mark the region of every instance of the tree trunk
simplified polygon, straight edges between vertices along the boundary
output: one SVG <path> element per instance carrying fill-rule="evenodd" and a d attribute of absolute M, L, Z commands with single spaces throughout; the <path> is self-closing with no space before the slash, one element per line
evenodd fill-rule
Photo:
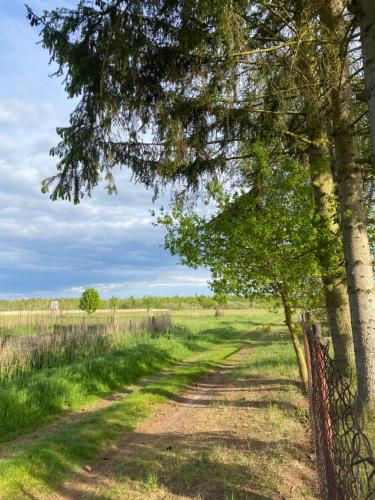
<path fill-rule="evenodd" d="M 331 167 L 331 160 L 327 146 L 327 138 L 324 134 L 315 135 L 314 139 L 319 145 L 310 148 L 309 155 L 311 173 L 314 195 L 314 201 L 316 210 L 315 225 L 317 229 L 317 249 L 316 254 L 321 268 L 326 308 L 335 356 L 335 365 L 343 373 L 347 373 L 354 368 L 355 363 L 349 302 L 342 246 L 335 203 L 335 187 Z"/>
<path fill-rule="evenodd" d="M 372 166 L 375 166 L 375 0 L 358 0 L 353 3 L 353 10 L 359 22 L 361 33 L 362 51 L 364 63 L 364 67 L 366 94 L 366 98 L 368 102 L 369 112 L 369 119 L 372 148 Z"/>
<path fill-rule="evenodd" d="M 335 364 L 341 372 L 348 373 L 355 365 L 349 302 L 340 229 L 338 222 L 339 218 L 332 167 L 332 159 L 327 123 L 320 97 L 320 84 L 313 88 L 309 84 L 313 82 L 320 82 L 322 77 L 317 57 L 315 42 L 311 41 L 302 51 L 297 51 L 297 62 L 300 69 L 297 76 L 304 75 L 305 88 L 302 90 L 308 130 L 308 136 L 311 143 L 308 154 L 309 158 L 311 181 L 313 189 L 315 210 L 314 225 L 317 231 L 316 241 L 317 249 L 315 253 L 321 269 L 327 316 L 335 355 Z M 310 20 L 310 26 L 311 32 L 318 32 L 314 18 L 314 6 L 310 0 L 303 0 L 301 9 L 296 9 L 295 14 L 296 23 L 301 30 L 306 28 L 306 20 Z M 295 83 L 298 87 L 300 83 L 297 79 Z"/>
<path fill-rule="evenodd" d="M 301 382 L 302 382 L 304 391 L 307 392 L 308 388 L 308 372 L 305 358 L 304 353 L 299 341 L 295 323 L 293 322 L 292 313 L 292 307 L 286 294 L 282 292 L 281 296 L 283 304 L 284 309 L 285 321 L 289 331 L 293 345 L 297 360 Z"/>
<path fill-rule="evenodd" d="M 334 129 L 334 139 L 336 155 L 340 207 L 349 296 L 356 362 L 359 398 L 359 403 L 371 407 L 375 407 L 375 293 L 372 263 L 368 239 L 363 201 L 361 172 L 355 162 L 357 151 L 356 139 L 353 133 L 352 91 L 346 59 L 346 54 L 342 52 L 345 29 L 342 0 L 328 0 L 321 3 L 321 19 L 330 36 L 331 48 L 336 52 L 332 61 L 331 76 L 332 94 L 332 103 L 331 116 Z"/>

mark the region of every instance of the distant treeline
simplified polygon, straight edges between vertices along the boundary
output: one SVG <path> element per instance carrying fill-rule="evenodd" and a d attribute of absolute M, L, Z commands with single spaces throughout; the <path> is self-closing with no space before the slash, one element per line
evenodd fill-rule
<path fill-rule="evenodd" d="M 102 299 L 99 308 L 102 309 L 169 309 L 173 310 L 186 309 L 210 309 L 218 307 L 218 300 L 213 296 L 201 295 L 197 295 L 185 297 L 181 296 L 166 297 L 158 296 L 150 296 L 148 295 L 140 298 L 131 297 L 127 298 L 121 298 L 113 297 L 110 299 Z M 58 298 L 54 299 L 30 299 L 6 300 L 0 300 L 0 311 L 35 310 L 50 310 L 52 300 L 58 300 L 60 310 L 75 310 L 79 308 L 79 298 Z M 253 300 L 249 300 L 232 296 L 228 297 L 224 307 L 228 309 L 242 309 L 258 307 L 269 307 L 273 308 L 275 305 L 274 301 L 257 297 Z"/>

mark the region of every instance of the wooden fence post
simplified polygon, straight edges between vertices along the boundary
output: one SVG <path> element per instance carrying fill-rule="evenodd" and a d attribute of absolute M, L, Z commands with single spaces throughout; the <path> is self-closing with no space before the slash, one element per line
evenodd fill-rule
<path fill-rule="evenodd" d="M 321 476 L 320 480 L 322 488 L 320 493 L 325 500 L 338 500 L 338 496 L 336 474 L 333 449 L 332 432 L 330 412 L 329 389 L 325 373 L 324 360 L 322 345 L 321 331 L 319 325 L 312 325 L 311 329 L 307 329 L 310 335 L 309 344 L 311 355 L 311 364 L 312 386 L 313 397 L 312 399 L 314 415 L 316 455 L 318 472 Z"/>
<path fill-rule="evenodd" d="M 301 315 L 303 331 L 304 335 L 304 346 L 305 356 L 308 374 L 308 380 L 309 400 L 311 397 L 312 384 L 311 361 L 311 355 L 308 338 L 308 331 L 310 318 L 310 314 L 306 311 Z M 311 408 L 311 403 L 310 406 Z"/>

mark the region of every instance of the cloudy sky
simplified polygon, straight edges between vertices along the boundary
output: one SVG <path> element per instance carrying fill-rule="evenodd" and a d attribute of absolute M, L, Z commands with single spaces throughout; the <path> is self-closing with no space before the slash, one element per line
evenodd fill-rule
<path fill-rule="evenodd" d="M 117 178 L 119 191 L 117 196 L 108 197 L 103 187 L 99 187 L 91 199 L 85 199 L 78 207 L 65 202 L 53 202 L 40 192 L 41 180 L 54 172 L 54 161 L 48 155 L 49 149 L 56 144 L 55 126 L 66 125 L 73 103 L 67 100 L 59 79 L 49 77 L 48 55 L 37 42 L 37 30 L 30 27 L 25 17 L 24 0 L 0 0 L 0 235 L 0 298 L 70 296 L 78 296 L 83 287 L 96 286 L 103 296 L 141 296 L 147 294 L 161 295 L 206 293 L 208 274 L 203 270 L 194 271 L 182 266 L 161 248 L 164 230 L 152 227 L 150 214 L 152 194 L 139 185 L 130 184 L 127 172 L 120 173 Z M 35 11 L 74 3 L 73 0 L 28 0 Z"/>

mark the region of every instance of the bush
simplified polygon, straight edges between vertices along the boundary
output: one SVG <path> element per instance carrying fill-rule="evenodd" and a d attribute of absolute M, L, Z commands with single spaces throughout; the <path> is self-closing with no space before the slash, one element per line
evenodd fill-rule
<path fill-rule="evenodd" d="M 100 304 L 100 298 L 99 294 L 97 290 L 92 288 L 90 288 L 85 290 L 82 294 L 79 305 L 79 308 L 84 311 L 90 314 L 94 313 L 98 308 Z"/>

